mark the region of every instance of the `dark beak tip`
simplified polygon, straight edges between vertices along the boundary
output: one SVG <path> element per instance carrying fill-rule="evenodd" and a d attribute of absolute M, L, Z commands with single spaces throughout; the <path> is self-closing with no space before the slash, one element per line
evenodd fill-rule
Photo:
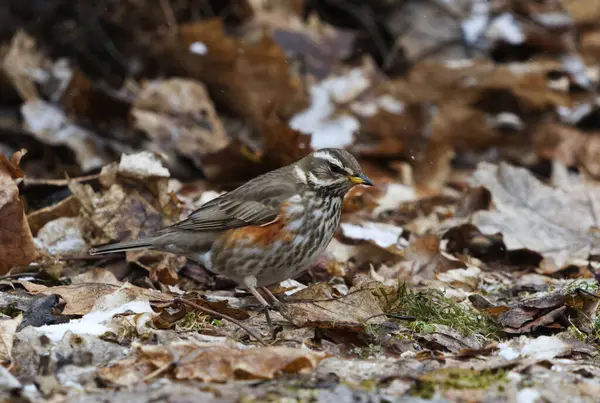
<path fill-rule="evenodd" d="M 373 181 L 368 177 L 364 174 L 361 174 L 361 178 L 363 179 L 364 183 L 364 185 L 370 186 L 374 186 L 375 185 Z"/>

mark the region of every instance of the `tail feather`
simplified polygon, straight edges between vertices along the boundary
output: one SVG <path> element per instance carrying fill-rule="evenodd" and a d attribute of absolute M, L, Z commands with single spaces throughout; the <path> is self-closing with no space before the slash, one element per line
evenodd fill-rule
<path fill-rule="evenodd" d="M 127 251 L 143 249 L 149 248 L 153 246 L 153 239 L 139 239 L 135 240 L 112 244 L 90 249 L 88 252 L 91 255 L 95 255 Z"/>

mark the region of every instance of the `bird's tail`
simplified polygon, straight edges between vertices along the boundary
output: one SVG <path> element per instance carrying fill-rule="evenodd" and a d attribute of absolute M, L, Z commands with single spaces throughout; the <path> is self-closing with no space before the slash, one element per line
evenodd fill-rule
<path fill-rule="evenodd" d="M 123 242 L 111 244 L 95 248 L 93 248 L 88 251 L 90 255 L 95 255 L 127 251 L 143 249 L 149 248 L 153 246 L 153 238 L 148 238 L 144 239 L 141 239 Z"/>

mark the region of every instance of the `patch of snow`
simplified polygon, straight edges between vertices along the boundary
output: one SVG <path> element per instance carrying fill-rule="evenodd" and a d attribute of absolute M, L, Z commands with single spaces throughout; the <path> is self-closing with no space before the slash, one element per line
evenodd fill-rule
<path fill-rule="evenodd" d="M 88 248 L 87 244 L 83 238 L 80 227 L 80 217 L 62 217 L 51 221 L 44 225 L 39 231 L 34 241 L 38 247 L 46 250 L 49 254 L 54 255 L 85 252 Z"/>
<path fill-rule="evenodd" d="M 567 14 L 563 12 L 546 12 L 542 13 L 538 13 L 529 15 L 533 20 L 542 25 L 549 28 L 560 27 L 565 27 L 573 25 L 573 19 Z"/>
<path fill-rule="evenodd" d="M 346 103 L 353 100 L 371 85 L 371 80 L 366 76 L 364 71 L 359 68 L 356 68 L 351 70 L 348 74 L 340 76 L 335 76 L 323 80 L 321 84 L 329 93 L 335 102 L 340 103 Z"/>
<path fill-rule="evenodd" d="M 21 111 L 29 129 L 34 132 L 54 132 L 59 130 L 66 123 L 67 117 L 60 109 L 43 101 L 39 100 L 40 101 L 34 101 L 23 104 Z M 60 140 L 65 140 L 61 138 Z"/>
<path fill-rule="evenodd" d="M 5 391 L 20 389 L 22 386 L 20 382 L 10 373 L 8 369 L 3 366 L 0 366 L 0 390 L 3 392 L 7 392 Z"/>
<path fill-rule="evenodd" d="M 523 130 L 524 125 L 520 117 L 513 113 L 509 112 L 502 112 L 495 115 L 487 115 L 486 118 L 489 125 L 493 128 L 497 129 L 508 128 L 519 131 Z"/>
<path fill-rule="evenodd" d="M 376 114 L 378 109 L 378 105 L 373 102 L 363 102 L 357 101 L 350 104 L 350 109 L 355 113 L 360 116 L 365 117 L 371 117 Z"/>
<path fill-rule="evenodd" d="M 471 15 L 461 23 L 461 28 L 466 42 L 471 45 L 475 44 L 481 38 L 485 31 L 489 21 L 490 6 L 486 0 L 477 0 L 472 3 Z"/>
<path fill-rule="evenodd" d="M 592 85 L 592 81 L 588 74 L 585 64 L 579 54 L 566 54 L 561 57 L 561 63 L 565 70 L 573 77 L 575 81 L 580 87 L 585 88 L 590 88 Z"/>
<path fill-rule="evenodd" d="M 138 178 L 159 177 L 168 178 L 170 175 L 169 170 L 162 165 L 162 162 L 156 154 L 146 151 L 130 155 L 122 154 L 118 169 L 119 173 L 124 175 Z"/>
<path fill-rule="evenodd" d="M 342 232 L 344 236 L 351 239 L 371 241 L 383 248 L 387 248 L 396 245 L 398 239 L 403 232 L 403 228 L 394 225 L 372 222 L 364 222 L 359 225 L 348 223 L 341 223 Z"/>
<path fill-rule="evenodd" d="M 344 148 L 352 144 L 354 140 L 354 134 L 360 127 L 358 120 L 351 116 L 345 114 L 327 122 L 323 122 L 319 130 L 314 132 L 311 138 L 311 145 L 314 149 L 318 149 L 330 147 Z"/>
<path fill-rule="evenodd" d="M 359 129 L 359 123 L 356 118 L 347 114 L 342 114 L 334 117 L 335 103 L 347 103 L 353 100 L 371 85 L 371 81 L 362 70 L 357 68 L 352 70 L 346 75 L 330 77 L 312 86 L 310 90 L 311 103 L 309 108 L 293 116 L 289 125 L 294 129 L 311 135 L 311 144 L 313 148 L 337 147 L 343 148 L 353 143 L 354 133 Z"/>
<path fill-rule="evenodd" d="M 556 109 L 563 122 L 568 123 L 573 125 L 577 123 L 587 115 L 591 113 L 593 109 L 593 105 L 586 103 L 571 108 L 564 106 L 560 106 Z"/>
<path fill-rule="evenodd" d="M 525 37 L 522 31 L 520 24 L 512 14 L 508 13 L 504 13 L 493 19 L 489 26 L 486 34 L 487 38 L 493 41 L 501 40 L 514 45 L 518 45 L 524 43 Z"/>
<path fill-rule="evenodd" d="M 478 267 L 471 266 L 464 269 L 452 269 L 445 272 L 441 272 L 436 275 L 437 279 L 448 284 L 462 283 L 471 287 L 471 288 L 475 288 L 479 282 L 481 271 Z"/>
<path fill-rule="evenodd" d="M 515 403 L 537 403 L 538 400 L 541 396 L 540 392 L 532 388 L 525 388 L 518 391 L 515 398 Z"/>
<path fill-rule="evenodd" d="M 550 360 L 556 357 L 564 354 L 570 351 L 570 346 L 560 339 L 554 336 L 540 336 L 529 341 L 521 350 L 522 354 L 529 357 L 541 360 Z"/>
<path fill-rule="evenodd" d="M 297 281 L 292 279 L 287 279 L 289 280 L 282 281 L 280 284 L 281 287 L 288 288 L 293 288 L 283 293 L 287 296 L 289 296 L 305 288 L 307 288 L 307 286 Z"/>
<path fill-rule="evenodd" d="M 56 106 L 42 100 L 34 100 L 24 103 L 21 107 L 21 113 L 24 119 L 26 127 L 35 134 L 37 138 L 50 145 L 65 145 L 70 147 L 75 153 L 76 159 L 82 170 L 86 172 L 103 166 L 105 163 L 104 159 L 96 155 L 96 143 L 92 133 L 72 123 L 66 115 Z"/>
<path fill-rule="evenodd" d="M 405 108 L 404 104 L 396 99 L 390 95 L 383 95 L 378 99 L 378 103 L 380 107 L 388 112 L 396 114 L 402 114 Z"/>
<path fill-rule="evenodd" d="M 330 257 L 334 260 L 338 262 L 346 262 L 352 257 L 356 255 L 357 251 L 356 245 L 350 245 L 344 244 L 339 241 L 334 237 L 326 249 L 325 254 Z"/>
<path fill-rule="evenodd" d="M 473 66 L 474 64 L 473 60 L 469 59 L 456 59 L 452 60 L 448 60 L 444 62 L 445 66 L 451 69 L 461 69 Z"/>
<path fill-rule="evenodd" d="M 202 55 L 204 55 L 208 53 L 208 47 L 203 43 L 199 41 L 197 41 L 190 44 L 189 49 L 190 53 Z"/>
<path fill-rule="evenodd" d="M 38 330 L 54 342 L 59 342 L 63 337 L 66 332 L 70 331 L 75 334 L 85 334 L 99 336 L 110 330 L 105 324 L 115 315 L 130 311 L 136 313 L 153 313 L 148 300 L 139 300 L 137 301 L 131 301 L 112 309 L 93 311 L 85 315 L 80 319 L 71 320 L 67 323 L 52 325 L 45 325 L 38 328 Z"/>
<path fill-rule="evenodd" d="M 539 360 L 551 360 L 558 356 L 564 355 L 570 351 L 571 347 L 556 336 L 541 336 L 534 338 L 528 338 L 523 336 L 518 339 L 503 343 L 498 344 L 499 351 L 498 355 L 506 360 L 510 360 L 522 357 L 527 357 Z"/>
<path fill-rule="evenodd" d="M 374 209 L 373 214 L 376 215 L 380 214 L 381 212 L 397 208 L 403 202 L 413 201 L 417 199 L 417 193 L 413 187 L 397 183 L 391 183 L 386 187 L 384 195 L 377 200 L 378 206 Z"/>
<path fill-rule="evenodd" d="M 498 355 L 502 358 L 506 360 L 513 360 L 519 357 L 520 355 L 518 351 L 513 348 L 507 343 L 500 343 L 498 346 L 499 350 Z"/>
<path fill-rule="evenodd" d="M 203 192 L 198 200 L 197 204 L 201 206 L 202 205 L 218 197 L 224 193 L 225 192 L 218 192 L 210 190 L 208 190 Z"/>

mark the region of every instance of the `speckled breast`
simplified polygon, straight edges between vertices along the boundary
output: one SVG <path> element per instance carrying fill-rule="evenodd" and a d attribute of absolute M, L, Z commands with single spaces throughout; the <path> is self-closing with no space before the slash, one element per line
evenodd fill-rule
<path fill-rule="evenodd" d="M 339 197 L 326 198 L 316 197 L 314 193 L 308 192 L 302 195 L 295 195 L 283 203 L 279 219 L 272 223 L 262 226 L 250 226 L 228 231 L 217 239 L 211 250 L 211 271 L 222 274 L 241 283 L 246 276 L 256 276 L 258 286 L 275 284 L 299 274 L 310 266 L 325 249 L 331 240 L 339 223 L 343 199 Z"/>

